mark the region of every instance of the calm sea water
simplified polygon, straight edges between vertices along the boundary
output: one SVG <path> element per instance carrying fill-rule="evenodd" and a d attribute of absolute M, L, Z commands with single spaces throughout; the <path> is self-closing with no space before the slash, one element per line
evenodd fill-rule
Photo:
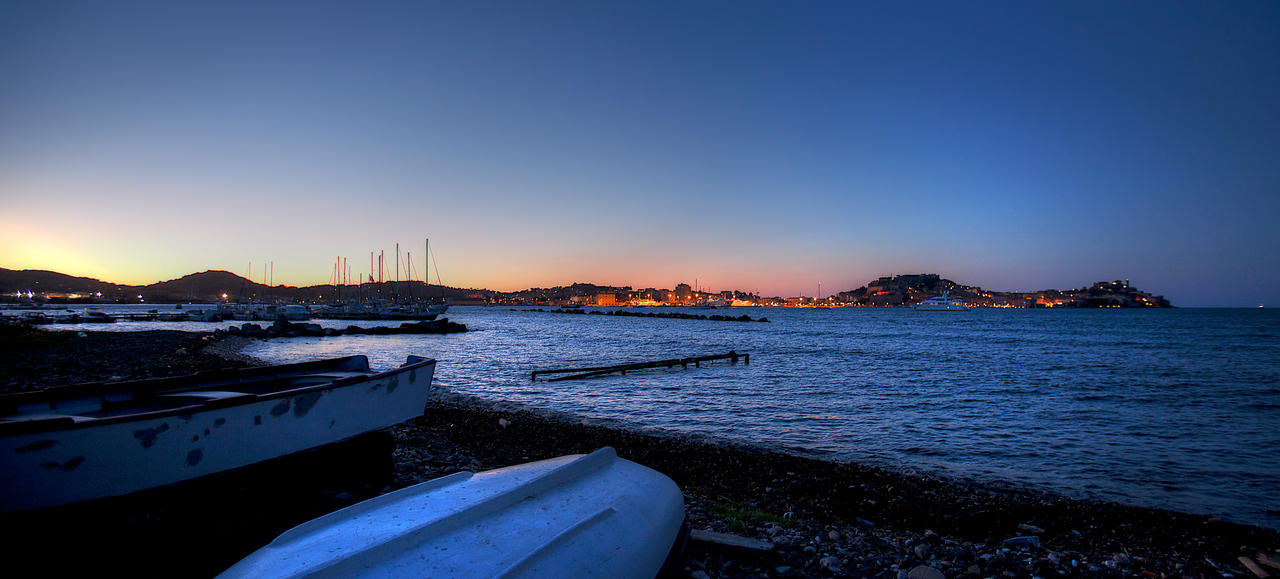
<path fill-rule="evenodd" d="M 731 309 L 732 315 L 768 316 L 770 324 L 553 314 L 497 308 L 454 307 L 447 316 L 468 325 L 470 333 L 444 336 L 363 336 L 265 341 L 246 352 L 275 363 L 365 353 L 376 367 L 391 368 L 411 353 L 438 358 L 437 383 L 459 392 L 646 427 L 703 434 L 891 467 L 939 472 L 1131 504 L 1219 516 L 1280 529 L 1280 518 L 1264 511 L 1280 509 L 1280 314 L 1275 310 L 1184 309 L 1170 310 L 974 310 L 967 312 L 918 312 L 907 309 Z M 684 370 L 658 370 L 555 383 L 529 380 L 530 370 L 723 353 L 731 349 L 752 354 L 750 365 L 718 362 Z M 206 327 L 201 324 L 114 324 L 117 330 Z"/>

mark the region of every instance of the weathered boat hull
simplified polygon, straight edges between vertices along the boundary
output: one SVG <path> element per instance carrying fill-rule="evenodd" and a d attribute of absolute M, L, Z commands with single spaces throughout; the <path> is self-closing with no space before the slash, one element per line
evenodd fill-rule
<path fill-rule="evenodd" d="M 405 488 L 326 515 L 290 530 L 223 573 L 220 577 L 378 576 L 383 577 L 654 577 L 672 550 L 683 523 L 683 498 L 677 486 L 665 475 L 619 457 L 608 446 L 590 454 L 568 456 L 474 474 L 463 472 Z"/>
<path fill-rule="evenodd" d="M 257 369 L 227 374 L 197 389 L 149 394 L 152 399 L 178 402 L 170 408 L 138 417 L 112 416 L 102 401 L 121 394 L 106 389 L 96 402 L 100 410 L 90 415 L 77 414 L 77 404 L 88 414 L 91 394 L 56 404 L 55 414 L 31 417 L 33 403 L 13 409 L 0 424 L 0 512 L 39 508 L 126 494 L 253 464 L 358 436 L 419 416 L 423 413 L 436 361 L 412 357 L 402 368 L 380 373 L 368 372 L 367 359 L 358 356 L 328 362 L 345 362 L 325 369 L 313 363 Z M 288 380 L 290 389 L 254 394 L 255 385 L 274 381 Z"/>

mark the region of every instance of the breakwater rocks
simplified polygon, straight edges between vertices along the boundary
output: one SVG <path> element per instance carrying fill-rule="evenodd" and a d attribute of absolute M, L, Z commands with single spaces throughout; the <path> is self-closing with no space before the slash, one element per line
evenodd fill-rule
<path fill-rule="evenodd" d="M 106 382 L 193 374 L 197 372 L 249 365 L 247 360 L 228 359 L 206 349 L 213 341 L 210 334 L 175 331 L 106 332 L 49 331 L 18 326 L 0 326 L 0 391 L 13 392 L 86 382 Z"/>
<path fill-rule="evenodd" d="M 736 316 L 689 314 L 674 312 L 640 312 L 625 310 L 617 310 L 607 311 L 601 310 L 561 309 L 547 310 L 535 308 L 522 310 L 527 311 L 567 314 L 594 315 L 632 317 L 659 318 L 699 320 L 746 322 L 770 322 L 766 317 L 754 319 L 746 315 Z"/>
<path fill-rule="evenodd" d="M 346 335 L 389 335 L 412 334 L 446 334 L 466 332 L 468 328 L 463 324 L 452 322 L 445 318 L 437 320 L 403 323 L 396 327 L 385 327 L 381 326 L 365 327 L 349 326 L 345 329 L 325 328 L 313 323 L 293 323 L 281 318 L 265 328 L 257 324 L 249 323 L 216 331 L 215 336 L 227 335 L 248 338 L 309 337 L 326 337 Z"/>

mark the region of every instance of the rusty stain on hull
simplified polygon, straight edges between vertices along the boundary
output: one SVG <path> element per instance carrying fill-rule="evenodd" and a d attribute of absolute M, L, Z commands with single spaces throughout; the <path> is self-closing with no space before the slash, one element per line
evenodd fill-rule
<path fill-rule="evenodd" d="M 194 449 L 189 451 L 187 455 L 186 462 L 187 466 L 194 466 L 201 462 L 203 458 L 203 453 L 201 449 Z"/>
<path fill-rule="evenodd" d="M 271 417 L 279 417 L 288 412 L 290 405 L 290 401 L 286 399 L 274 405 L 270 411 Z"/>

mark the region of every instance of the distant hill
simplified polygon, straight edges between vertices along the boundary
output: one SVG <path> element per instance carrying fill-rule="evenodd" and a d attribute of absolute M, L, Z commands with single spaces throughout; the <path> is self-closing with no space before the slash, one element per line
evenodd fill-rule
<path fill-rule="evenodd" d="M 849 304 L 875 306 L 909 306 L 945 292 L 973 306 L 1056 307 L 1152 307 L 1167 308 L 1173 306 L 1163 296 L 1153 295 L 1130 286 L 1128 280 L 1101 281 L 1079 289 L 1055 290 L 1043 290 L 1032 292 L 1002 292 L 985 290 L 980 287 L 962 285 L 936 274 L 911 274 L 882 277 L 860 288 L 839 293 L 836 301 Z"/>
<path fill-rule="evenodd" d="M 412 300 L 444 297 L 461 302 L 484 299 L 494 292 L 486 290 L 468 290 L 439 286 L 428 286 L 422 282 L 388 282 L 339 288 L 329 285 L 300 287 L 290 286 L 267 286 L 223 270 L 213 270 L 190 274 L 179 278 L 143 286 L 110 283 L 88 277 L 75 277 L 45 270 L 15 270 L 0 268 L 0 299 L 14 299 L 17 292 L 31 292 L 42 299 L 57 301 L 69 299 L 107 301 L 137 301 L 139 295 L 148 302 L 168 302 L 237 300 L 279 300 L 304 302 L 329 301 L 336 299 L 366 299 L 395 298 Z"/>
<path fill-rule="evenodd" d="M 15 270 L 0 268 L 0 293 L 11 295 L 18 291 L 40 293 L 80 293 L 87 294 L 102 292 L 104 296 L 130 292 L 135 286 L 115 284 L 88 277 L 76 277 L 45 270 Z"/>
<path fill-rule="evenodd" d="M 187 275 L 177 279 L 152 284 L 141 288 L 141 294 L 153 296 L 154 300 L 169 297 L 179 299 L 207 299 L 220 298 L 223 293 L 227 294 L 229 299 L 233 299 L 237 296 L 263 293 L 270 288 L 263 284 L 256 283 L 230 272 L 221 270 L 211 270 Z"/>

